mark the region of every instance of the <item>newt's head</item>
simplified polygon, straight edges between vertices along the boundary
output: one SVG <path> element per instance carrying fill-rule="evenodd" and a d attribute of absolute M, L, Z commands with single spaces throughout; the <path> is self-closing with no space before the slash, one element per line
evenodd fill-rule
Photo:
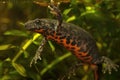
<path fill-rule="evenodd" d="M 25 27 L 27 30 L 39 33 L 43 33 L 47 31 L 48 29 L 52 29 L 53 30 L 55 26 L 56 22 L 54 20 L 46 19 L 34 19 L 36 20 L 32 20 L 25 23 Z"/>

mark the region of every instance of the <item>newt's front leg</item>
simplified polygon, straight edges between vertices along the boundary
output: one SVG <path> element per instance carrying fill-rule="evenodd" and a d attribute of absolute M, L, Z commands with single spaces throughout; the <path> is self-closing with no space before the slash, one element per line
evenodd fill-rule
<path fill-rule="evenodd" d="M 34 62 L 34 64 L 36 64 L 38 59 L 41 60 L 41 56 L 40 58 L 41 53 L 43 50 L 43 48 L 45 44 L 47 41 L 44 37 L 43 40 L 42 40 L 40 45 L 36 52 L 35 56 L 33 58 L 30 63 L 30 68 Z"/>
<path fill-rule="evenodd" d="M 53 0 L 51 0 L 51 2 L 49 6 L 48 7 L 51 11 L 50 12 L 54 15 L 55 15 L 58 21 L 57 20 L 57 25 L 55 27 L 55 31 L 59 31 L 60 28 L 62 24 L 62 17 L 61 12 L 59 8 L 59 2 L 56 6 Z"/>

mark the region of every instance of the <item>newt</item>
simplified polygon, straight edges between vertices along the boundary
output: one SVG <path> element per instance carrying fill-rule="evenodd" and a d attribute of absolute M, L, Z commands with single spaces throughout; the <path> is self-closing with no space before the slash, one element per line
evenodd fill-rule
<path fill-rule="evenodd" d="M 57 18 L 57 20 L 51 19 L 39 19 L 31 20 L 25 23 L 25 28 L 30 31 L 39 33 L 43 35 L 44 36 L 44 40 L 43 38 L 42 43 L 38 49 L 37 54 L 36 52 L 35 56 L 32 61 L 31 64 L 34 62 L 35 63 L 37 63 L 37 60 L 40 59 L 40 54 L 44 45 L 48 40 L 52 40 L 66 48 L 66 49 L 70 51 L 80 60 L 84 63 L 89 65 L 94 66 L 94 80 L 100 80 L 98 71 L 99 67 L 100 64 L 105 63 L 106 65 L 106 66 L 103 71 L 106 72 L 107 70 L 110 74 L 111 72 L 111 70 L 114 69 L 117 71 L 118 65 L 117 65 L 108 58 L 104 56 L 100 56 L 99 53 L 98 48 L 96 44 L 96 42 L 92 36 L 87 31 L 80 27 L 71 23 L 67 23 L 62 21 L 62 18 L 61 13 L 58 7 L 53 4 L 53 1 L 49 6 L 49 7 L 51 11 Z"/>

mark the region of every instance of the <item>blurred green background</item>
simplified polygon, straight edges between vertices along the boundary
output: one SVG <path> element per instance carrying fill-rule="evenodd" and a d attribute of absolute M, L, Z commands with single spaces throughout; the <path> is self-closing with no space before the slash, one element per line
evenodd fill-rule
<path fill-rule="evenodd" d="M 43 51 L 41 56 L 42 60 L 41 61 L 39 60 L 37 64 L 33 64 L 31 68 L 29 65 L 31 60 L 34 56 L 37 49 L 38 48 L 43 37 L 42 35 L 30 32 L 25 30 L 24 25 L 25 22 L 36 18 L 48 18 L 55 19 L 55 17 L 51 14 L 50 13 L 48 8 L 47 7 L 49 0 L 0 0 L 0 80 L 57 80 L 66 75 L 64 79 L 65 80 L 93 80 L 93 75 L 90 69 L 89 70 L 87 66 L 81 66 L 75 70 L 76 75 L 72 75 L 70 79 L 68 79 L 67 71 L 69 70 L 71 66 L 75 65 L 78 60 L 68 51 L 66 49 L 59 45 L 54 42 L 50 41 L 46 44 Z M 63 17 L 64 22 L 69 22 L 77 25 L 83 28 L 91 34 L 94 38 L 95 39 L 99 49 L 100 55 L 104 55 L 110 58 L 116 63 L 120 66 L 120 0 L 53 0 L 56 2 L 61 2 L 60 7 Z M 119 80 L 120 78 L 120 71 L 119 69 L 117 73 L 113 70 L 111 76 L 107 73 L 103 75 L 101 80 Z M 39 5 L 35 2 L 39 2 Z"/>

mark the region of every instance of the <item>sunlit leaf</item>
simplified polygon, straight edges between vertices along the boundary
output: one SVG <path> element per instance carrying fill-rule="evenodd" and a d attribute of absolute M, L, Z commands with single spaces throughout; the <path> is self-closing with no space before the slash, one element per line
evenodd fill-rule
<path fill-rule="evenodd" d="M 40 45 L 41 42 L 43 38 L 43 36 L 42 35 L 38 37 L 39 40 L 33 40 L 33 43 L 36 45 Z M 36 35 L 41 35 L 39 34 L 38 34 Z M 33 38 L 34 39 L 35 35 Z"/>
<path fill-rule="evenodd" d="M 84 16 L 88 14 L 94 13 L 94 15 L 96 11 L 95 8 L 96 7 L 86 6 L 86 11 L 81 14 L 81 16 Z"/>
<path fill-rule="evenodd" d="M 33 41 L 33 42 L 35 45 L 39 45 L 41 43 L 37 41 Z"/>
<path fill-rule="evenodd" d="M 0 50 L 7 50 L 12 48 L 16 48 L 17 47 L 11 44 L 6 44 L 4 45 L 0 45 Z"/>
<path fill-rule="evenodd" d="M 9 30 L 11 31 L 7 31 L 3 34 L 5 35 L 18 36 L 22 36 L 27 37 L 29 35 L 24 32 L 19 30 Z"/>
<path fill-rule="evenodd" d="M 65 15 L 66 15 L 73 9 L 71 8 L 67 9 L 65 9 L 63 13 Z"/>
<path fill-rule="evenodd" d="M 72 16 L 65 21 L 67 22 L 73 21 L 77 18 L 75 16 Z"/>
<path fill-rule="evenodd" d="M 16 69 L 19 74 L 25 77 L 27 76 L 25 68 L 20 64 L 14 63 L 12 63 L 13 67 Z"/>

